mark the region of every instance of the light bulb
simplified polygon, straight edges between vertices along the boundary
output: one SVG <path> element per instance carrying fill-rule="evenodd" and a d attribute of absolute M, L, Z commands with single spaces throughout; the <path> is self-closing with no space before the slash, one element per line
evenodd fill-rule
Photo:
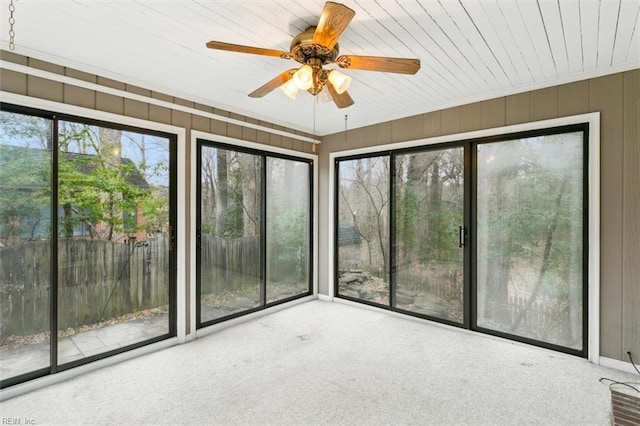
<path fill-rule="evenodd" d="M 329 74 L 328 79 L 337 93 L 340 94 L 344 93 L 349 87 L 352 79 L 348 76 L 333 69 Z"/>
<path fill-rule="evenodd" d="M 293 76 L 292 80 L 295 81 L 296 86 L 301 90 L 307 90 L 312 87 L 313 83 L 313 71 L 310 65 L 304 65 L 299 69 L 297 70 Z"/>
<path fill-rule="evenodd" d="M 297 85 L 294 79 L 290 79 L 290 80 L 280 86 L 281 91 L 284 93 L 291 99 L 295 101 L 298 91 L 299 90 Z"/>

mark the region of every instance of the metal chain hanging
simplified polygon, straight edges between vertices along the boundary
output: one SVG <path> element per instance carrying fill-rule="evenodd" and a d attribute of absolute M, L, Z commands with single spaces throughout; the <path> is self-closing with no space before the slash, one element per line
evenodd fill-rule
<path fill-rule="evenodd" d="M 316 138 L 316 99 L 318 98 L 314 98 L 313 105 L 313 137 Z M 312 143 L 312 152 L 315 154 L 317 149 L 315 140 Z"/>
<path fill-rule="evenodd" d="M 9 9 L 10 14 L 9 15 L 9 47 L 11 51 L 15 51 L 15 33 L 14 28 L 15 20 L 14 15 L 15 9 L 15 5 L 13 4 L 13 0 L 10 0 Z"/>

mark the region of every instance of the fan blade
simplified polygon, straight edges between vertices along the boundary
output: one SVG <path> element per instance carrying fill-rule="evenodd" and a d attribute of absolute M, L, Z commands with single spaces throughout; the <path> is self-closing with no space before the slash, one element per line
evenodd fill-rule
<path fill-rule="evenodd" d="M 215 41 L 211 41 L 206 44 L 207 48 L 227 51 L 260 55 L 277 57 L 281 57 L 287 59 L 290 57 L 290 52 L 247 46 L 228 43 Z"/>
<path fill-rule="evenodd" d="M 415 74 L 419 70 L 421 65 L 419 59 L 398 58 L 350 55 L 342 55 L 336 59 L 335 63 L 342 68 L 355 69 L 386 72 L 406 74 Z"/>
<path fill-rule="evenodd" d="M 330 83 L 326 83 L 334 103 L 340 108 L 345 108 L 350 106 L 354 104 L 354 102 L 350 95 L 346 91 L 339 95 Z"/>
<path fill-rule="evenodd" d="M 297 71 L 297 68 L 292 68 L 282 73 L 273 79 L 251 93 L 247 96 L 254 98 L 259 98 L 264 96 L 288 81 L 292 78 L 293 74 Z"/>
<path fill-rule="evenodd" d="M 312 43 L 324 46 L 331 51 L 355 15 L 355 11 L 341 4 L 332 2 L 326 2 L 318 24 L 314 33 Z"/>

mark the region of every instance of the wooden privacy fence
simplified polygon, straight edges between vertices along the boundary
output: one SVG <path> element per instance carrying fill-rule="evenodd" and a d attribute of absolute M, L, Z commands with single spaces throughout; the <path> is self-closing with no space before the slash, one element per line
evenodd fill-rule
<path fill-rule="evenodd" d="M 242 286 L 257 287 L 260 277 L 260 253 L 261 245 L 259 237 L 227 238 L 204 234 L 201 238 L 201 256 L 200 261 L 202 294 L 220 294 L 226 291 L 233 292 L 241 290 Z M 284 283 L 298 282 L 305 279 L 307 272 L 308 259 L 304 250 L 294 251 L 290 248 L 283 248 L 273 241 L 269 244 L 267 260 L 267 276 L 269 280 Z"/>
<path fill-rule="evenodd" d="M 127 244 L 97 240 L 61 239 L 58 243 L 58 329 L 94 324 L 103 320 L 146 309 L 167 305 L 169 301 L 169 260 L 168 241 L 165 235 L 160 235 L 142 242 L 131 241 Z M 51 265 L 51 246 L 49 241 L 36 241 L 8 247 L 0 247 L 0 343 L 9 335 L 25 335 L 49 331 L 50 313 Z"/>
<path fill-rule="evenodd" d="M 239 291 L 243 285 L 256 285 L 260 276 L 260 241 L 258 237 L 231 238 L 225 238 L 204 234 L 201 239 L 201 285 L 203 294 L 220 294 L 225 291 Z"/>

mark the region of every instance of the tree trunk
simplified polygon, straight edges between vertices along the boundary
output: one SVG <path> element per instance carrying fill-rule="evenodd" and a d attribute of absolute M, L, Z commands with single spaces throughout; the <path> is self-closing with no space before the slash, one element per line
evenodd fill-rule
<path fill-rule="evenodd" d="M 222 237 L 227 231 L 227 219 L 228 197 L 228 172 L 227 151 L 223 149 L 216 149 L 217 159 L 217 190 L 215 194 L 216 197 L 215 234 Z"/>
<path fill-rule="evenodd" d="M 524 307 L 520 310 L 514 319 L 511 329 L 513 331 L 517 329 L 525 316 L 537 298 L 547 270 L 549 266 L 549 260 L 553 241 L 554 233 L 557 227 L 561 209 L 561 202 L 568 183 L 568 177 L 565 177 L 561 183 L 558 191 L 555 203 L 555 212 L 550 224 L 548 225 L 547 230 L 542 261 L 537 280 L 533 290 L 526 302 Z"/>

